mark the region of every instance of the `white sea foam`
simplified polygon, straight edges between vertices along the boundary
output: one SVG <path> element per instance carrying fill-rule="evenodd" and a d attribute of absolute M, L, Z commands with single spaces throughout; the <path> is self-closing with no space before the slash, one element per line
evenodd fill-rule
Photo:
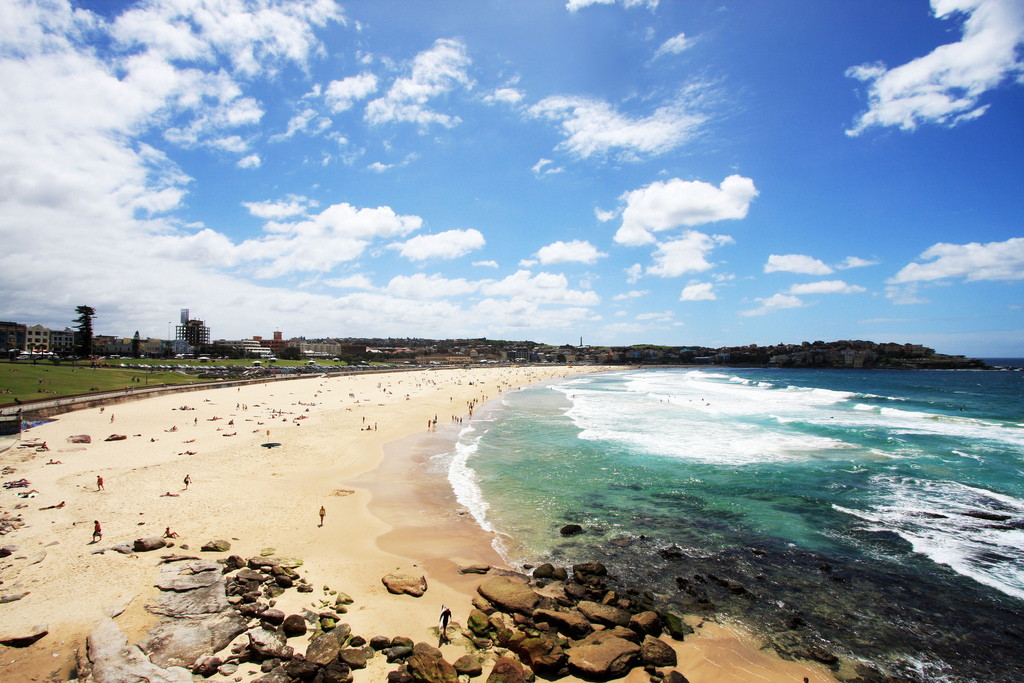
<path fill-rule="evenodd" d="M 475 428 L 468 426 L 461 430 L 448 470 L 448 479 L 459 504 L 469 510 L 479 526 L 489 532 L 495 532 L 494 528 L 487 519 L 488 504 L 478 484 L 476 473 L 469 465 L 469 461 L 478 451 L 481 434 L 476 434 Z"/>
<path fill-rule="evenodd" d="M 833 505 L 836 510 L 856 517 L 868 523 L 867 530 L 895 532 L 911 544 L 915 551 L 962 574 L 1010 595 L 1024 599 L 1024 501 L 1015 497 L 950 481 L 932 481 L 910 478 L 897 478 L 878 475 L 871 484 L 879 490 L 878 502 L 866 511 Z"/>

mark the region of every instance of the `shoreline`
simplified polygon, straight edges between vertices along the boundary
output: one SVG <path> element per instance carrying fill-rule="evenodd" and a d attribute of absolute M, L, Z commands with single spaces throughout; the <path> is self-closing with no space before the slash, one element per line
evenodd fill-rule
<path fill-rule="evenodd" d="M 29 499 L 15 499 L 15 491 L 0 491 L 0 510 L 23 516 L 25 526 L 1 538 L 21 548 L 0 562 L 0 593 L 27 592 L 24 598 L 0 606 L 5 633 L 48 622 L 49 634 L 28 648 L 0 648 L 0 677 L 23 680 L 54 675 L 66 680 L 87 635 L 108 606 L 128 602 L 117 621 L 132 643 L 141 639 L 157 620 L 144 606 L 156 596 L 157 554 L 91 554 L 96 547 L 160 533 L 169 524 L 192 553 L 212 539 L 230 539 L 232 555 L 255 556 L 269 546 L 279 555 L 300 558 L 309 583 L 348 593 L 355 601 L 345 618 L 356 634 L 402 636 L 428 641 L 442 602 L 453 607 L 456 622 L 465 624 L 478 576 L 457 574 L 461 563 L 505 564 L 471 515 L 450 515 L 456 504 L 450 485 L 422 487 L 410 465 L 418 455 L 411 442 L 427 437 L 423 421 L 438 414 L 438 431 L 429 435 L 443 437 L 442 415 L 461 414 L 470 401 L 498 398 L 496 389 L 534 384 L 557 375 L 606 369 L 587 366 L 574 368 L 506 368 L 435 370 L 399 375 L 313 378 L 281 384 L 215 389 L 201 395 L 171 395 L 68 414 L 31 430 L 30 436 L 49 443 L 49 452 L 16 447 L 0 455 L 2 463 L 16 468 L 4 481 L 25 477 L 39 494 Z M 689 676 L 693 683 L 705 680 L 746 681 L 745 657 L 768 663 L 755 680 L 789 681 L 795 666 L 817 683 L 835 680 L 826 672 L 759 652 L 757 642 L 746 642 L 741 633 L 709 623 L 680 645 L 680 662 L 715 672 L 714 677 Z M 422 598 L 389 595 L 380 577 L 395 571 L 428 576 L 429 592 Z M 285 594 L 276 606 L 287 613 L 300 611 L 312 596 Z M 355 681 L 381 680 L 390 667 L 376 657 Z M 103 519 L 103 543 L 88 544 L 94 519 Z M 403 474 L 408 497 L 387 499 L 380 491 L 398 492 Z M 90 433 L 90 445 L 67 444 L 66 437 Z M 463 653 L 457 646 L 445 645 L 441 650 L 451 662 Z M 316 511 L 322 503 L 327 514 L 323 528 L 317 526 Z M 126 434 L 125 441 L 103 442 L 108 433 Z M 96 491 L 96 476 L 104 476 L 105 491 Z M 186 491 L 181 482 L 186 473 L 193 480 Z M 270 441 L 282 443 L 277 449 L 260 447 Z M 366 431 L 362 425 L 377 422 L 378 430 Z M 196 552 L 207 560 L 221 555 Z M 61 501 L 64 508 L 42 510 Z"/>

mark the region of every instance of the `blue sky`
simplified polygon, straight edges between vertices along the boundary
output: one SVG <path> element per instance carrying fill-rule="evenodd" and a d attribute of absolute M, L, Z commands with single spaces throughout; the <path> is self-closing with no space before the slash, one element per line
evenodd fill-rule
<path fill-rule="evenodd" d="M 731 345 L 846 339 L 926 343 L 944 353 L 1024 357 L 1024 86 L 1024 0 L 706 2 L 673 0 L 372 1 L 173 0 L 130 3 L 8 0 L 0 12 L 0 318 L 63 328 L 81 303 L 96 307 L 98 333 L 163 337 L 182 307 L 208 322 L 215 339 L 255 335 L 473 337 L 528 339 L 549 343 Z"/>

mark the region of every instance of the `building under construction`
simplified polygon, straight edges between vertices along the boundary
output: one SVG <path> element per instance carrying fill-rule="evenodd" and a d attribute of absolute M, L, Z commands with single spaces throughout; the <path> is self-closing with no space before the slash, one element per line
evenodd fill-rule
<path fill-rule="evenodd" d="M 189 315 L 189 309 L 181 309 L 180 323 L 176 328 L 176 342 L 183 342 L 193 349 L 201 349 L 210 345 L 210 329 L 206 326 L 202 320 L 191 319 Z"/>

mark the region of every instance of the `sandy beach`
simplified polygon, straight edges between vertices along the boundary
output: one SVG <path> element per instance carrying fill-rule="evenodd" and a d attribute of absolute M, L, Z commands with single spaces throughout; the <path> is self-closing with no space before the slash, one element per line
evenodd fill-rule
<path fill-rule="evenodd" d="M 157 620 L 144 606 L 155 598 L 158 554 L 92 553 L 96 549 L 171 530 L 178 534 L 175 551 L 199 555 L 200 545 L 217 538 L 231 541 L 230 553 L 250 558 L 266 549 L 303 561 L 299 571 L 317 591 L 309 595 L 288 591 L 276 605 L 288 615 L 315 604 L 325 586 L 353 597 L 346 619 L 355 634 L 399 636 L 430 642 L 442 603 L 452 608 L 455 622 L 465 624 L 479 576 L 458 574 L 457 566 L 478 563 L 503 566 L 487 535 L 460 511 L 449 488 L 422 485 L 411 473 L 437 418 L 438 427 L 512 388 L 595 368 L 450 369 L 296 380 L 172 395 L 69 413 L 25 433 L 22 440 L 46 441 L 49 451 L 15 446 L 0 454 L 0 464 L 14 469 L 2 480 L 29 479 L 29 488 L 0 491 L 0 510 L 23 517 L 25 525 L 1 538 L 0 545 L 18 545 L 15 554 L 0 560 L 1 594 L 29 593 L 20 600 L 0 605 L 0 630 L 9 633 L 46 623 L 49 634 L 28 648 L 0 648 L 0 680 L 66 680 L 87 634 L 112 606 L 128 604 L 116 622 L 135 643 Z M 821 683 L 835 680 L 824 666 L 784 661 L 771 654 L 743 629 L 706 623 L 682 643 L 671 643 L 679 656 L 679 668 L 691 682 L 810 681 Z M 422 598 L 389 595 L 380 578 L 394 571 L 426 576 L 430 588 Z M 355 681 L 380 681 L 393 666 L 379 656 L 355 674 Z M 251 680 L 259 676 L 259 665 L 245 663 L 232 678 L 216 675 L 211 680 Z M 441 648 L 449 662 L 463 654 L 456 644 Z M 94 520 L 102 523 L 102 541 L 91 545 Z M 70 444 L 69 436 L 90 435 L 91 444 Z M 626 680 L 649 680 L 640 669 Z M 113 433 L 127 436 L 123 441 L 103 441 Z M 26 490 L 38 492 L 28 499 L 15 497 Z M 201 553 L 213 560 L 228 553 Z M 325 510 L 323 527 L 317 512 Z"/>

